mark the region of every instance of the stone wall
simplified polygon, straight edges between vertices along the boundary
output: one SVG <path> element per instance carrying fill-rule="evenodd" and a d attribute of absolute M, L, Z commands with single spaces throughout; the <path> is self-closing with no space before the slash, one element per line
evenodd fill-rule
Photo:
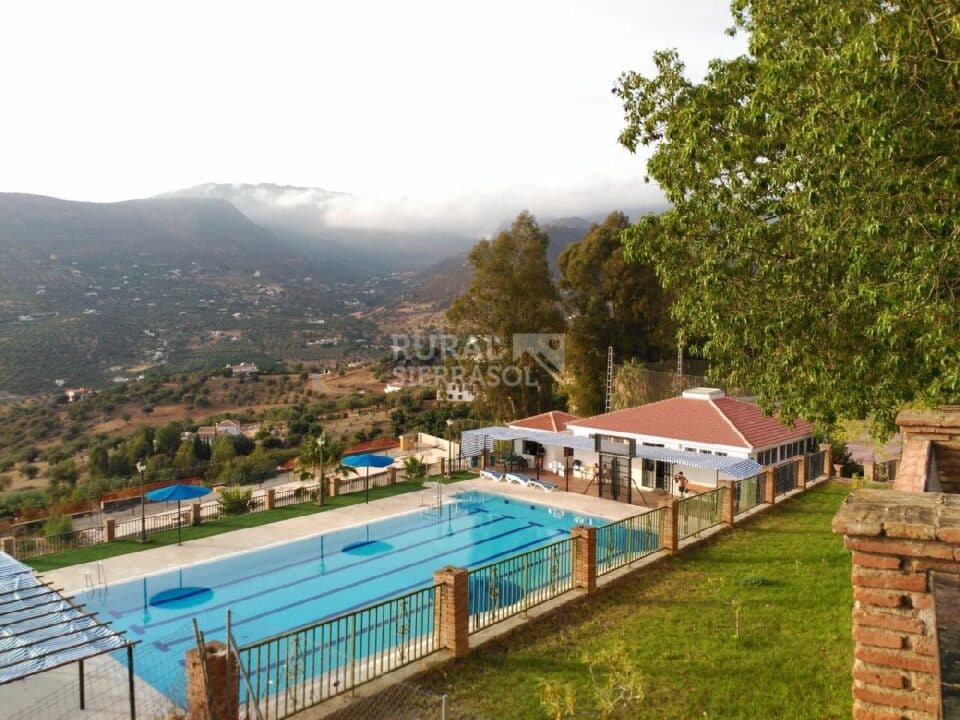
<path fill-rule="evenodd" d="M 934 493 L 916 493 L 864 489 L 851 494 L 833 521 L 833 531 L 843 534 L 846 547 L 852 550 L 853 618 L 854 655 L 853 686 L 855 720 L 937 720 L 941 715 L 941 670 L 936 608 L 931 571 L 960 576 L 960 497 Z"/>

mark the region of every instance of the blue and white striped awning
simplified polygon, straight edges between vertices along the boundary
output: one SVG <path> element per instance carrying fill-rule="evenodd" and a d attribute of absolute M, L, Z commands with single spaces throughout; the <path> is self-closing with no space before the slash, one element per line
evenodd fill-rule
<path fill-rule="evenodd" d="M 94 614 L 86 612 L 36 577 L 30 568 L 6 554 L 0 551 L 0 685 L 67 664 L 130 646 L 130 641 L 98 620 Z"/>
<path fill-rule="evenodd" d="M 484 450 L 491 451 L 495 441 L 526 440 L 552 447 L 567 447 L 587 452 L 596 452 L 595 439 L 588 436 L 576 436 L 566 433 L 494 426 L 462 432 L 461 437 L 461 455 L 466 458 L 482 454 Z M 712 470 L 734 479 L 741 479 L 757 475 L 762 467 L 754 460 L 734 457 L 642 445 L 638 445 L 635 450 L 635 457 L 670 463 L 674 465 Z"/>

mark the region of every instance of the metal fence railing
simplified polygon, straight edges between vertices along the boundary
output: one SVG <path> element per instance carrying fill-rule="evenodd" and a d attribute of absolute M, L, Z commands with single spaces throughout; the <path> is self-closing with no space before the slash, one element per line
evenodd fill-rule
<path fill-rule="evenodd" d="M 575 545 L 571 537 L 469 571 L 468 583 L 469 631 L 472 634 L 567 592 L 573 588 L 573 570 Z"/>
<path fill-rule="evenodd" d="M 14 547 L 17 557 L 24 559 L 95 544 L 106 541 L 106 534 L 102 526 L 49 537 L 40 536 L 17 538 Z M 296 487 L 277 489 L 274 494 L 274 508 L 281 508 L 310 501 L 320 487 L 318 482 L 306 482 Z M 148 535 L 177 528 L 177 512 L 173 511 L 145 516 L 144 524 Z M 115 522 L 114 539 L 127 539 L 139 537 L 141 533 L 141 517 L 135 517 Z M 365 492 L 366 484 L 364 473 L 337 479 L 337 495 Z M 397 483 L 407 481 L 406 472 L 399 468 L 395 473 L 381 472 L 369 475 L 369 489 L 373 489 L 390 485 L 395 478 Z M 223 517 L 222 509 L 218 503 L 201 504 L 200 522 L 208 522 Z M 246 512 L 259 512 L 268 509 L 266 492 L 251 496 Z M 190 507 L 184 506 L 181 510 L 181 526 L 191 525 L 192 511 Z M 427 464 L 427 476 L 440 474 L 440 463 Z"/>
<path fill-rule="evenodd" d="M 795 489 L 798 485 L 798 460 L 795 458 L 787 461 L 782 464 L 778 465 L 774 468 L 775 480 L 775 495 L 779 496 Z"/>
<path fill-rule="evenodd" d="M 597 531 L 596 548 L 596 561 L 597 575 L 604 575 L 659 550 L 663 547 L 664 532 L 668 508 L 662 507 L 600 527 Z"/>
<path fill-rule="evenodd" d="M 239 647 L 237 651 L 242 669 L 250 684 L 241 688 L 241 717 L 257 717 L 256 708 L 265 720 L 281 720 L 440 650 L 439 585 L 432 585 L 409 593 L 323 621 Z"/>
<path fill-rule="evenodd" d="M 811 482 L 819 477 L 824 473 L 825 458 L 826 452 L 817 452 L 806 455 L 805 476 L 807 482 Z"/>
<path fill-rule="evenodd" d="M 734 495 L 734 515 L 739 515 L 763 503 L 763 487 L 762 476 L 757 475 L 735 481 L 732 484 Z"/>
<path fill-rule="evenodd" d="M 22 538 L 16 538 L 14 542 L 14 553 L 17 558 L 26 559 L 57 552 L 89 546 L 103 542 L 103 527 L 94 527 L 56 535 Z"/>
<path fill-rule="evenodd" d="M 718 488 L 711 491 L 690 496 L 679 502 L 678 506 L 679 510 L 678 527 L 679 539 L 684 539 L 723 522 L 722 513 L 722 502 L 726 488 Z"/>

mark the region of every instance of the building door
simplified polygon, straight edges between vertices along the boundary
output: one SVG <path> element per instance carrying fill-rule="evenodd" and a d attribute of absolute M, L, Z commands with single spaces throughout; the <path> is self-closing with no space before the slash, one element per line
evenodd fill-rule
<path fill-rule="evenodd" d="M 655 478 L 654 487 L 663 490 L 669 490 L 670 476 L 670 464 L 662 461 L 655 461 Z"/>

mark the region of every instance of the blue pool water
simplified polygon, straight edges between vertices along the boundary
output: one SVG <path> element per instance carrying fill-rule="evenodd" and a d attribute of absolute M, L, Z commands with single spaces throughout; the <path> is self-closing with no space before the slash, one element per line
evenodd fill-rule
<path fill-rule="evenodd" d="M 192 566 L 80 594 L 79 599 L 134 640 L 142 641 L 136 651 L 136 671 L 141 678 L 182 706 L 184 699 L 184 656 L 195 645 L 191 620 L 195 618 L 208 639 L 224 639 L 225 610 L 231 609 L 235 642 L 242 645 L 380 601 L 429 584 L 435 571 L 444 566 L 477 567 L 569 536 L 569 529 L 578 524 L 601 526 L 609 521 L 498 495 L 472 491 L 454 496 L 457 502 L 444 506 L 439 514 L 432 508 Z M 322 531 L 323 515 L 316 515 L 317 528 Z"/>

